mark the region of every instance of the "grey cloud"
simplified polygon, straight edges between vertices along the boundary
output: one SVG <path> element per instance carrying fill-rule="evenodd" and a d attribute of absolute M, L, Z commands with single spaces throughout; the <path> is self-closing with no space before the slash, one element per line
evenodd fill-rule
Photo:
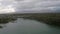
<path fill-rule="evenodd" d="M 25 1 L 23 0 L 14 0 L 17 1 Z"/>
<path fill-rule="evenodd" d="M 33 11 L 38 12 L 36 11 L 41 12 L 53 12 L 59 10 L 60 10 L 60 0 L 8 0 L 10 1 L 6 0 L 2 0 L 4 1 L 0 1 L 3 5 L 4 6 L 12 5 L 16 12 L 27 12 L 25 11 L 30 12 L 35 12 Z"/>
<path fill-rule="evenodd" d="M 60 7 L 60 3 L 59 5 L 60 1 L 58 0 L 23 0 L 25 1 L 17 2 L 17 5 L 16 6 L 14 5 L 15 6 L 17 11 L 26 11 L 24 10 L 29 11 L 27 10 L 32 11 L 36 10 L 35 11 L 48 10 L 51 10 L 55 8 L 49 8 L 52 7 Z M 54 11 L 55 11 L 55 10 L 54 9 Z M 42 11 L 42 12 L 43 12 L 44 11 Z"/>

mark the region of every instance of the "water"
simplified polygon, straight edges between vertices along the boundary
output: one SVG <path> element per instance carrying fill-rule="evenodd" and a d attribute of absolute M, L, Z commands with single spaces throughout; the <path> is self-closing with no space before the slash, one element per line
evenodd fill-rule
<path fill-rule="evenodd" d="M 4 24 L 0 24 L 2 27 L 1 29 L 0 27 L 0 34 L 60 34 L 60 28 L 56 27 L 53 27 L 43 23 L 39 22 L 35 20 L 23 19 L 24 18 L 19 18 L 15 21 L 14 21 Z"/>

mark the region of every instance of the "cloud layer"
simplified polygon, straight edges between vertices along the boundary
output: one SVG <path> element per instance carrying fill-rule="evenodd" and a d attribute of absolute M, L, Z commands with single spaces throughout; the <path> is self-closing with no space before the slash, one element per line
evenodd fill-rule
<path fill-rule="evenodd" d="M 28 13 L 32 12 L 30 13 L 35 12 L 41 12 L 39 13 L 43 12 L 41 13 L 46 12 L 57 12 L 58 11 L 59 13 L 60 9 L 60 0 L 0 0 L 0 13 L 5 13 L 16 12 L 20 13 L 23 12 L 21 13 L 26 12 L 30 12 Z"/>

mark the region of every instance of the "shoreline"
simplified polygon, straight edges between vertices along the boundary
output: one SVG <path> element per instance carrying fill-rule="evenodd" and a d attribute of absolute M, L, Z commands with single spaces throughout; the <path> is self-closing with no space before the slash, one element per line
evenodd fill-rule
<path fill-rule="evenodd" d="M 13 20 L 18 18 L 24 18 L 24 19 L 33 19 L 34 20 L 40 21 L 46 23 L 46 24 L 50 24 L 50 25 L 57 25 L 60 26 L 60 13 L 26 13 L 26 14 L 0 14 L 0 17 L 2 17 L 2 18 L 0 18 L 0 22 L 2 22 L 6 20 L 8 21 Z M 3 17 L 2 16 L 3 16 Z M 2 19 L 3 18 L 3 19 Z M 7 19 L 8 19 L 8 20 Z M 2 20 L 2 21 L 1 21 Z"/>

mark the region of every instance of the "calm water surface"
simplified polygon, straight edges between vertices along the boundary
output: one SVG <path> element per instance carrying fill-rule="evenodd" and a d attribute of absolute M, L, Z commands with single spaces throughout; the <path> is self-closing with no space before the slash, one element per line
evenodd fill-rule
<path fill-rule="evenodd" d="M 60 34 L 60 28 L 56 27 L 49 26 L 46 24 L 39 22 L 35 20 L 23 19 L 24 18 L 19 18 L 15 21 L 13 22 L 15 23 L 11 22 L 13 23 L 10 22 L 6 24 L 2 25 L 4 24 L 0 24 L 4 27 L 0 29 L 0 34 Z"/>

